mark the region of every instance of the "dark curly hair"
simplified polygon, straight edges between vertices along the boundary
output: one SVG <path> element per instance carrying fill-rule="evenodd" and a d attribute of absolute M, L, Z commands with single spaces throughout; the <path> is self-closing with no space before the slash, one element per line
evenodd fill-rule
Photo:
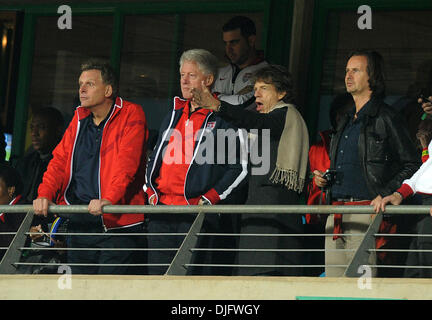
<path fill-rule="evenodd" d="M 286 92 L 285 96 L 281 99 L 286 103 L 294 103 L 294 96 L 293 81 L 291 73 L 283 66 L 279 65 L 269 65 L 265 67 L 256 71 L 253 77 L 254 83 L 257 81 L 261 81 L 265 83 L 274 85 L 278 93 Z"/>

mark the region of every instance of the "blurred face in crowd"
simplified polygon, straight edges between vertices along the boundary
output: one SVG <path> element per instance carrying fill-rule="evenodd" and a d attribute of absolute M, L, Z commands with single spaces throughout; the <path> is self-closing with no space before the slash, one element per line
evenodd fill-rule
<path fill-rule="evenodd" d="M 50 120 L 41 116 L 35 115 L 32 120 L 30 126 L 31 138 L 33 149 L 37 151 L 42 154 L 46 154 L 51 152 L 55 147 L 57 143 L 59 134 L 56 130 L 56 126 L 48 121 Z"/>
<path fill-rule="evenodd" d="M 100 70 L 88 70 L 82 72 L 79 79 L 79 95 L 82 107 L 90 108 L 95 107 L 102 105 L 105 101 L 111 97 L 112 93 L 112 86 L 103 82 Z"/>
<path fill-rule="evenodd" d="M 192 99 L 191 90 L 194 88 L 201 89 L 202 83 L 209 88 L 212 84 L 214 79 L 213 75 L 205 75 L 200 69 L 197 63 L 193 61 L 189 61 L 185 60 L 180 69 L 180 84 L 183 98 L 188 100 Z"/>
<path fill-rule="evenodd" d="M 225 44 L 225 51 L 226 55 L 231 62 L 241 68 L 245 67 L 247 62 L 253 51 L 255 46 L 255 42 L 256 36 L 252 35 L 247 38 L 243 37 L 240 29 L 236 29 L 231 31 L 223 32 L 223 40 Z"/>
<path fill-rule="evenodd" d="M 3 178 L 0 178 L 0 205 L 8 205 L 13 199 L 13 192 L 14 194 L 15 187 L 12 187 L 8 188 Z"/>
<path fill-rule="evenodd" d="M 279 102 L 285 96 L 286 92 L 278 92 L 273 84 L 265 82 L 261 80 L 257 80 L 254 86 L 254 90 L 255 102 L 257 106 L 256 109 L 259 113 L 266 113 L 270 112 L 271 108 Z"/>
<path fill-rule="evenodd" d="M 367 58 L 364 56 L 353 56 L 348 60 L 346 68 L 346 74 L 345 78 L 346 90 L 354 96 L 360 96 L 366 94 L 372 94 L 369 85 L 369 77 L 367 71 Z"/>

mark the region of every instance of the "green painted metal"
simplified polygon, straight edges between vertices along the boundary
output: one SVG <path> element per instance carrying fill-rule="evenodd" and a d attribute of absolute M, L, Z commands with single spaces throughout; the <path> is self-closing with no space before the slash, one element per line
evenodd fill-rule
<path fill-rule="evenodd" d="M 279 1 L 273 0 L 267 8 L 266 19 L 264 24 L 266 27 L 264 34 L 266 39 L 266 58 L 272 63 L 284 65 L 288 67 L 289 62 L 292 26 L 294 2 L 292 0 L 288 1 Z"/>
<path fill-rule="evenodd" d="M 267 5 L 267 0 L 244 0 L 228 1 L 163 1 L 127 2 L 115 2 L 97 3 L 85 2 L 73 4 L 66 4 L 71 7 L 73 14 L 106 14 L 118 11 L 124 14 L 174 14 L 179 13 L 222 12 L 249 11 L 247 12 L 262 11 Z M 24 10 L 30 13 L 40 15 L 53 15 L 57 14 L 57 9 L 62 4 L 34 4 L 34 1 L 29 1 L 29 4 L 19 4 L 11 6 L 0 5 L 0 10 Z"/>
<path fill-rule="evenodd" d="M 11 153 L 11 158 L 21 156 L 24 151 L 26 128 L 28 113 L 29 97 L 32 74 L 32 68 L 34 48 L 35 16 L 26 12 L 24 18 L 23 35 L 21 47 L 20 64 L 18 73 L 18 80 L 17 93 L 13 131 L 13 143 Z"/>
<path fill-rule="evenodd" d="M 168 92 L 168 97 L 172 97 L 177 95 L 176 89 L 177 87 L 176 83 L 178 83 L 177 79 L 179 74 L 179 66 L 178 62 L 180 57 L 180 54 L 183 50 L 182 44 L 183 42 L 184 32 L 183 23 L 184 19 L 184 15 L 176 14 L 175 17 L 175 24 L 174 37 L 173 35 L 174 40 L 172 44 L 171 50 L 170 65 L 171 65 L 170 70 L 170 76 Z"/>
<path fill-rule="evenodd" d="M 115 11 L 114 17 L 113 34 L 112 38 L 111 51 L 111 56 L 110 60 L 111 64 L 115 71 L 119 74 L 120 70 L 121 58 L 122 49 L 123 45 L 124 25 L 124 15 L 118 10 Z"/>

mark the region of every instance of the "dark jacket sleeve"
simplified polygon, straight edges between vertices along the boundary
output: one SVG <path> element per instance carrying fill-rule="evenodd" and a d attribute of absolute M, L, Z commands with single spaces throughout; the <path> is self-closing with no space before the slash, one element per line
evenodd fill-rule
<path fill-rule="evenodd" d="M 221 170 L 224 172 L 209 191 L 206 192 L 203 196 L 213 204 L 217 203 L 220 201 L 237 203 L 238 199 L 238 192 L 244 192 L 243 188 L 247 182 L 248 175 L 247 154 L 246 142 L 247 136 L 240 130 L 221 118 L 219 128 L 231 131 L 236 134 L 236 139 L 227 139 L 225 157 L 225 161 L 221 164 L 212 165 L 220 168 L 215 170 Z M 215 147 L 222 143 L 216 142 Z"/>
<path fill-rule="evenodd" d="M 225 102 L 221 102 L 221 106 L 217 115 L 239 128 L 243 128 L 247 130 L 254 129 L 271 129 L 271 136 L 280 137 L 284 129 L 287 107 L 276 109 L 267 114 L 258 113 L 253 111 L 245 110 L 232 105 Z"/>
<path fill-rule="evenodd" d="M 391 125 L 388 125 L 390 137 L 393 147 L 394 157 L 398 160 L 400 167 L 395 174 L 391 175 L 391 179 L 387 183 L 385 187 L 385 194 L 391 194 L 401 186 L 404 180 L 410 178 L 418 169 L 421 164 L 419 156 L 414 144 L 411 140 L 408 132 L 405 128 L 401 118 L 396 114 L 391 114 L 386 111 L 385 119 L 391 121 Z"/>

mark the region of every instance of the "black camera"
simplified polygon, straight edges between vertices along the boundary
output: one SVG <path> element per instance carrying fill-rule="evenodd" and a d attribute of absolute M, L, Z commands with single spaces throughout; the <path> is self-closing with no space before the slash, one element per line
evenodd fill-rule
<path fill-rule="evenodd" d="M 335 183 L 336 179 L 336 170 L 332 169 L 329 169 L 325 171 L 323 175 L 323 178 L 327 180 L 327 187 L 329 187 L 331 186 Z"/>

